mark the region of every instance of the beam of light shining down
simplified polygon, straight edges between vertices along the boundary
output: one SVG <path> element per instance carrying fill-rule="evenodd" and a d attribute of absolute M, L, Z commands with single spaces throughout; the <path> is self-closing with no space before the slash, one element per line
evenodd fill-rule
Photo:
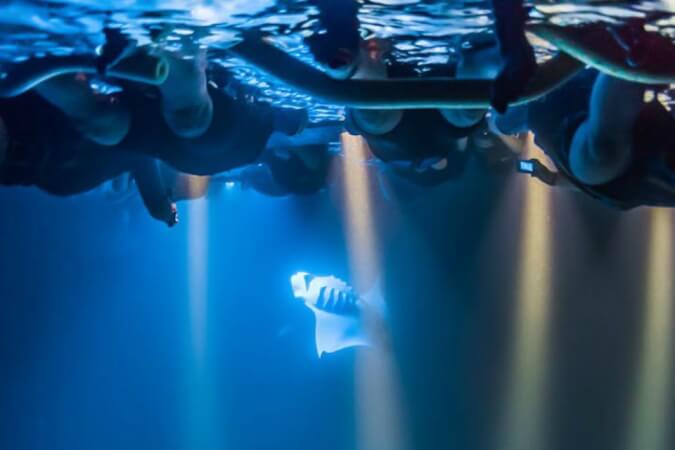
<path fill-rule="evenodd" d="M 386 347 L 387 337 L 381 335 L 389 332 L 385 324 L 370 327 L 375 343 L 370 349 L 359 351 L 355 369 L 356 385 L 357 422 L 359 441 L 358 447 L 362 450 L 403 450 L 407 448 L 401 408 L 397 370 L 391 350 Z M 345 219 L 350 265 L 354 285 L 363 292 L 366 286 L 373 283 L 381 272 L 377 254 L 377 237 L 375 233 L 373 212 L 368 170 L 364 162 L 367 158 L 367 148 L 362 138 L 345 133 L 341 136 L 344 158 L 343 173 L 346 214 Z"/>
<path fill-rule="evenodd" d="M 498 438 L 498 447 L 503 450 L 545 449 L 543 431 L 543 406 L 545 401 L 548 366 L 547 358 L 549 330 L 551 267 L 552 261 L 550 211 L 550 187 L 528 177 L 522 213 L 518 277 L 516 291 L 516 307 L 510 371 Z M 534 157 L 535 145 L 530 134 L 527 144 L 528 158 Z"/>
<path fill-rule="evenodd" d="M 378 274 L 379 268 L 373 221 L 373 214 L 371 202 L 367 167 L 363 163 L 367 158 L 367 149 L 362 138 L 344 133 L 341 138 L 344 151 L 344 188 L 346 212 L 347 236 L 350 261 L 355 278 L 354 282 L 360 290 L 364 288 L 359 284 L 371 282 Z"/>
<path fill-rule="evenodd" d="M 190 316 L 193 349 L 196 366 L 202 367 L 205 349 L 206 329 L 208 270 L 208 217 L 207 201 L 203 199 L 196 199 L 189 202 L 188 211 L 188 273 Z M 191 177 L 189 181 L 189 190 L 201 191 L 206 181 L 201 177 Z"/>
<path fill-rule="evenodd" d="M 187 427 L 184 448 L 188 450 L 198 449 L 207 450 L 223 448 L 218 426 L 219 422 L 214 406 L 215 387 L 206 369 L 207 321 L 208 281 L 208 201 L 204 198 L 197 198 L 187 203 L 188 263 L 188 284 L 190 328 L 192 344 L 192 365 L 188 366 L 187 415 Z M 190 197 L 198 197 L 206 192 L 209 181 L 208 177 L 188 176 L 187 184 Z"/>
<path fill-rule="evenodd" d="M 646 265 L 647 277 L 643 331 L 636 389 L 631 410 L 632 418 L 629 429 L 630 434 L 627 441 L 627 450 L 667 450 L 669 433 L 672 419 L 669 413 L 670 397 L 670 384 L 672 376 L 672 324 L 674 286 L 673 285 L 673 243 L 672 216 L 670 211 L 662 209 L 649 210 L 650 218 L 648 261 Z"/>

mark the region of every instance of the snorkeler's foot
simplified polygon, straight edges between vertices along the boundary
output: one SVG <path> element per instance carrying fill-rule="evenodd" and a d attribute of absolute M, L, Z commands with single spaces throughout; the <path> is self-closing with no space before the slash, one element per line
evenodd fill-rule
<path fill-rule="evenodd" d="M 280 108 L 282 109 L 275 109 L 273 112 L 274 130 L 289 136 L 294 136 L 303 132 L 309 121 L 308 112 L 304 109 Z"/>
<path fill-rule="evenodd" d="M 508 52 L 504 55 L 505 63 L 498 75 L 494 83 L 491 94 L 491 105 L 498 113 L 504 113 L 507 109 L 510 103 L 515 101 L 522 95 L 530 81 L 536 72 L 537 68 L 536 60 L 533 48 L 524 36 L 519 44 L 510 48 Z"/>

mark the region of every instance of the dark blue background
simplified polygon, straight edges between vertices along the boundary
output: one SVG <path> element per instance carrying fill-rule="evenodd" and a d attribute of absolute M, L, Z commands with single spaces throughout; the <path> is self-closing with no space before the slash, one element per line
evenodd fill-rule
<path fill-rule="evenodd" d="M 350 450 L 356 447 L 354 351 L 345 351 L 318 361 L 313 347 L 313 315 L 291 296 L 288 277 L 298 269 L 350 278 L 341 207 L 334 192 L 307 199 L 267 199 L 253 193 L 231 191 L 209 202 L 208 321 L 205 360 L 200 372 L 192 352 L 188 292 L 188 206 L 181 204 L 182 224 L 170 230 L 146 217 L 138 199 L 114 203 L 97 194 L 68 199 L 51 198 L 33 190 L 2 189 L 0 201 L 0 450 L 152 449 L 295 449 Z M 415 449 L 490 448 L 505 388 L 514 313 L 519 221 L 526 179 L 469 177 L 461 183 L 428 192 L 425 197 L 396 206 L 376 197 L 383 277 L 403 395 L 404 416 Z M 554 263 L 548 400 L 546 406 L 546 438 L 552 448 L 618 448 L 624 439 L 638 356 L 644 289 L 646 212 L 620 215 L 570 192 L 553 196 Z"/>

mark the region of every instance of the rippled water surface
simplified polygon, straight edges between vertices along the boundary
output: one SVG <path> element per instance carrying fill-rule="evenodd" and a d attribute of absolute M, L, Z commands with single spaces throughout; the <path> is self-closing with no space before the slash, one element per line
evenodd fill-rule
<path fill-rule="evenodd" d="M 230 68 L 244 82 L 259 91 L 260 95 L 278 103 L 299 106 L 313 105 L 315 118 L 330 118 L 339 113 L 335 108 L 313 102 L 311 98 L 283 86 L 237 60 L 232 59 L 223 51 L 236 40 L 241 30 L 257 30 L 276 37 L 279 44 L 298 57 L 308 57 L 302 39 L 316 30 L 316 11 L 307 1 L 241 0 L 214 1 L 202 0 L 75 0 L 62 2 L 41 0 L 1 2 L 0 65 L 49 54 L 91 53 L 103 40 L 102 29 L 107 26 L 119 27 L 141 44 L 150 42 L 150 33 L 160 30 L 166 35 L 163 45 L 179 47 L 185 39 L 197 40 L 211 50 L 213 60 Z M 394 43 L 394 57 L 398 60 L 424 65 L 444 62 L 453 57 L 463 35 L 470 33 L 489 33 L 492 21 L 488 3 L 480 0 L 452 1 L 379 0 L 362 2 L 360 17 L 363 34 L 391 39 Z M 675 0 L 627 4 L 612 2 L 595 3 L 582 2 L 566 3 L 550 2 L 534 5 L 531 17 L 561 23 L 600 21 L 616 22 L 632 17 L 644 17 L 664 34 L 675 36 L 675 20 L 673 16 L 655 15 L 656 11 L 675 11 Z"/>

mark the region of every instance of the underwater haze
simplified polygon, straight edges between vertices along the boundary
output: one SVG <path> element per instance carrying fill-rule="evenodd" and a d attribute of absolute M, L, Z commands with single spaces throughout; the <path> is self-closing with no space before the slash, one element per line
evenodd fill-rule
<path fill-rule="evenodd" d="M 298 269 L 346 277 L 350 276 L 343 220 L 328 193 L 305 201 L 268 199 L 253 193 L 225 192 L 225 197 L 202 204 L 208 222 L 196 225 L 192 207 L 179 227 L 171 230 L 147 217 L 139 200 L 119 205 L 93 195 L 63 200 L 29 190 L 2 190 L 0 295 L 1 299 L 2 422 L 0 449 L 345 449 L 362 448 L 364 405 L 358 408 L 364 375 L 356 370 L 360 349 L 344 350 L 318 359 L 314 349 L 314 319 L 293 297 L 287 278 Z M 650 270 L 663 274 L 664 267 L 653 267 L 652 222 L 666 215 L 668 233 L 673 233 L 671 212 L 642 210 L 621 215 L 573 194 L 553 195 L 542 229 L 523 231 L 523 193 L 535 182 L 515 175 L 487 185 L 474 175 L 461 187 L 447 187 L 394 211 L 380 211 L 375 234 L 381 249 L 383 286 L 389 310 L 397 399 L 409 449 L 496 448 L 503 444 L 503 415 L 526 414 L 510 409 L 533 408 L 540 448 L 622 448 L 633 428 L 646 328 L 666 322 L 650 371 L 656 371 L 650 401 L 665 408 L 648 421 L 669 420 L 675 402 L 671 388 L 672 310 L 664 305 L 666 317 L 650 319 Z M 526 268 L 526 286 L 519 276 L 522 245 L 547 235 L 551 247 Z M 204 261 L 196 262 L 191 240 L 204 240 Z M 194 295 L 203 295 L 202 318 L 195 317 Z M 514 376 L 525 384 L 513 399 Z M 668 245 L 665 265 L 672 262 L 672 245 Z M 666 425 L 667 442 L 672 442 L 672 428 Z M 524 357 L 523 373 L 513 373 Z M 519 328 L 528 332 L 518 344 Z M 529 422 L 510 426 L 531 429 Z"/>
<path fill-rule="evenodd" d="M 645 207 L 619 212 L 573 190 L 553 189 L 512 169 L 487 174 L 479 162 L 471 159 L 461 177 L 426 190 L 393 181 L 380 165 L 358 159 L 358 147 L 342 134 L 330 147 L 342 151 L 331 170 L 336 181 L 312 195 L 270 197 L 232 181 L 223 182 L 205 198 L 178 202 L 179 222 L 174 228 L 151 218 L 135 189 L 124 193 L 108 184 L 68 198 L 48 194 L 33 187 L 1 187 L 0 201 L 0 450 L 565 450 L 569 449 L 664 450 L 675 448 L 675 376 L 674 307 L 675 228 L 673 210 Z M 150 41 L 153 28 L 170 24 L 167 42 L 178 49 L 188 35 L 210 49 L 211 62 L 230 70 L 247 92 L 277 107 L 309 109 L 309 126 L 345 121 L 345 108 L 298 91 L 225 52 L 246 30 L 270 34 L 279 47 L 305 61 L 312 60 L 304 40 L 314 28 L 317 11 L 305 1 L 265 0 L 42 1 L 0 0 L 0 72 L 29 59 L 92 52 L 103 44 L 102 30 L 115 27 L 142 43 Z M 463 35 L 491 33 L 492 19 L 486 1 L 359 1 L 363 34 L 393 41 L 394 56 L 423 70 L 455 56 Z M 674 12 L 673 4 L 650 2 L 586 4 L 540 4 L 532 14 L 555 23 L 617 22 L 647 15 L 653 9 Z M 674 18 L 661 16 L 652 23 L 664 36 L 675 37 Z M 540 61 L 550 57 L 550 48 L 536 47 Z M 309 292 L 315 279 L 324 291 Z M 333 315 L 349 318 L 336 326 Z M 659 99 L 669 108 L 673 101 L 667 96 Z"/>

